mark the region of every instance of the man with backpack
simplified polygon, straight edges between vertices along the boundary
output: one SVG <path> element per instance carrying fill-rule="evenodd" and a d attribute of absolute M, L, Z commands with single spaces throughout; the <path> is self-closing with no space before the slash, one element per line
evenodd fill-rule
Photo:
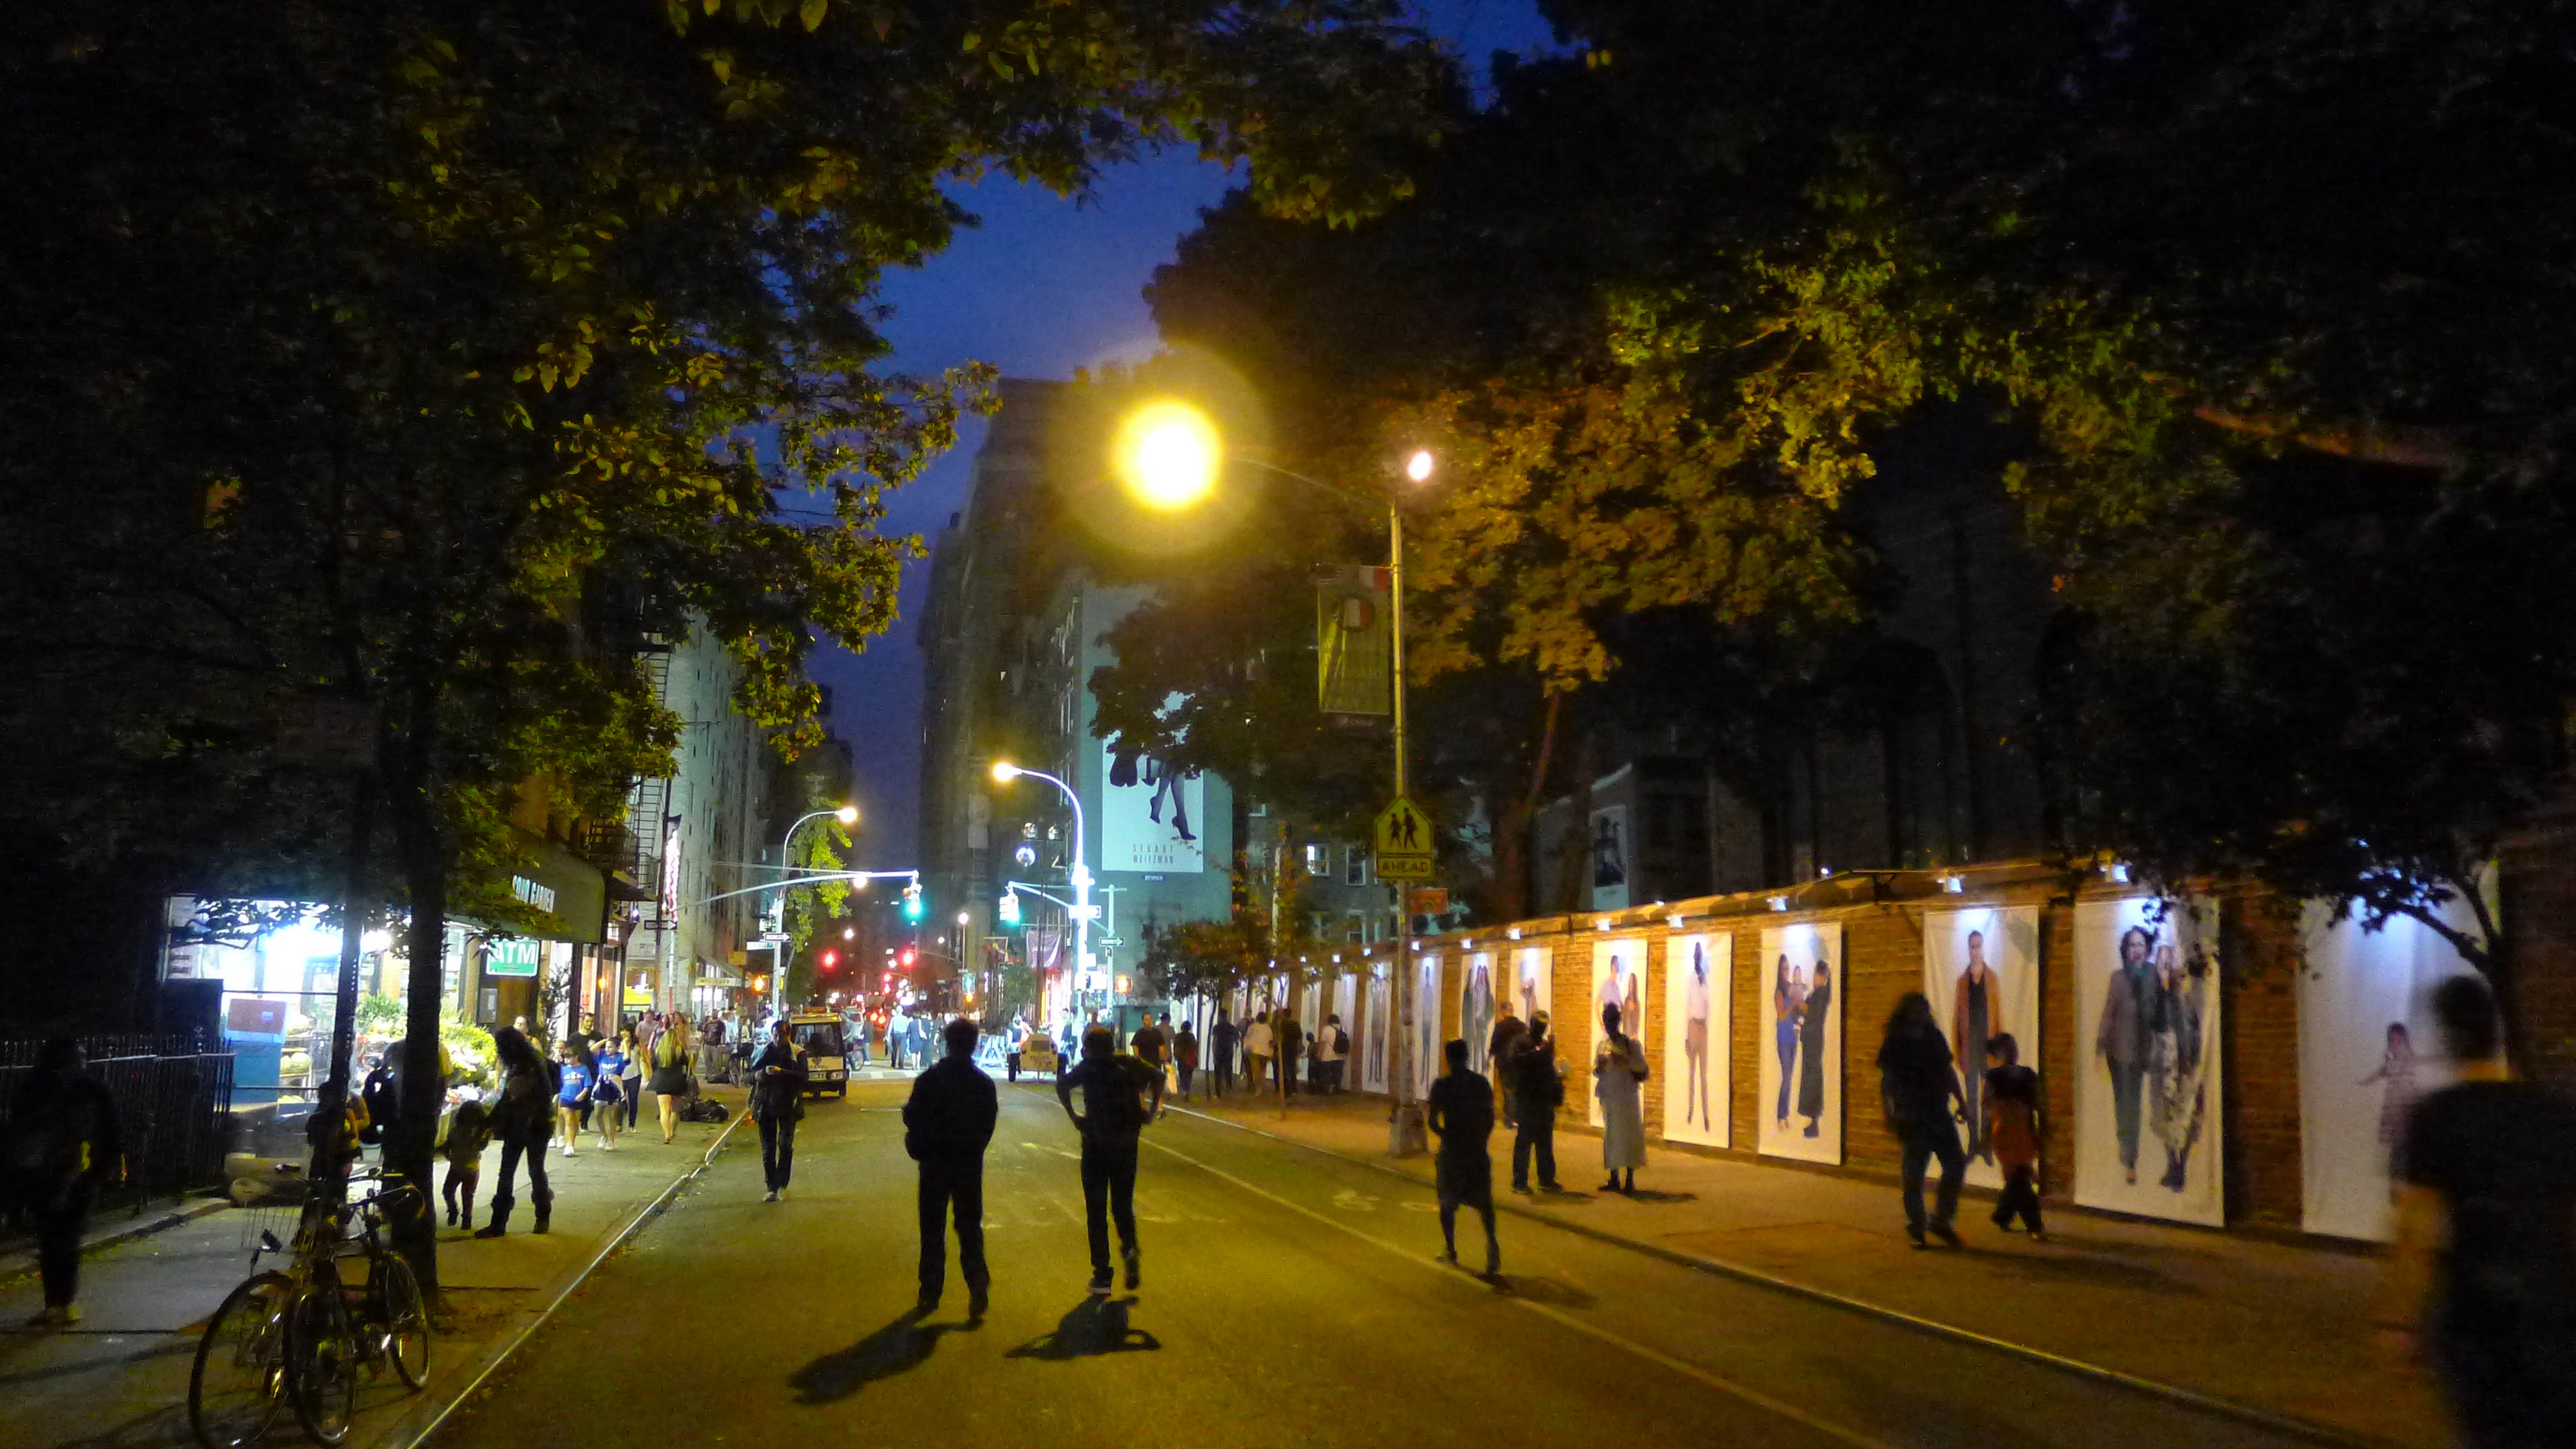
<path fill-rule="evenodd" d="M 79 1319 L 76 1295 L 82 1231 L 97 1190 L 122 1179 L 124 1162 L 117 1108 L 107 1087 L 88 1074 L 76 1041 L 61 1037 L 45 1040 L 13 1097 L 6 1130 L 4 1166 L 12 1210 L 22 1210 L 34 1226 L 45 1306 L 32 1322 L 39 1327 L 65 1328 Z"/>
<path fill-rule="evenodd" d="M 1338 1013 L 1331 1013 L 1315 1038 L 1313 1054 L 1318 1091 L 1328 1094 L 1338 1094 L 1343 1089 L 1343 1075 L 1348 1058 L 1349 1042 Z"/>
<path fill-rule="evenodd" d="M 1089 1292 L 1103 1298 L 1113 1291 L 1106 1217 L 1114 1219 L 1124 1264 L 1125 1286 L 1130 1293 L 1140 1288 L 1141 1274 L 1133 1200 L 1141 1130 L 1161 1110 L 1162 1073 L 1131 1055 L 1116 1053 L 1110 1027 L 1095 1024 L 1083 1032 L 1081 1062 L 1057 1079 L 1058 1098 L 1082 1137 L 1081 1172 L 1093 1272 Z M 1082 1092 L 1083 1111 L 1074 1111 L 1074 1092 Z"/>
<path fill-rule="evenodd" d="M 906 1151 L 918 1163 L 919 1285 L 918 1311 L 926 1313 L 937 1307 L 944 1287 L 946 1219 L 953 1215 L 962 1275 L 969 1289 L 969 1318 L 980 1319 L 987 1311 L 989 1283 L 981 1219 L 983 1158 L 997 1122 L 998 1100 L 995 1085 L 972 1060 L 980 1031 L 972 1020 L 958 1017 L 943 1028 L 945 1058 L 917 1076 L 903 1112 Z"/>

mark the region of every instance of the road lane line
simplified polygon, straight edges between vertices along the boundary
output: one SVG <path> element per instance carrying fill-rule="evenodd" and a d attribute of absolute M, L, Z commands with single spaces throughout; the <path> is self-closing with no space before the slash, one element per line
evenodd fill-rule
<path fill-rule="evenodd" d="M 1865 1449 L 1896 1449 L 1892 1444 L 1834 1425 L 1799 1407 L 1750 1388 L 1546 1304 L 1506 1292 L 1504 1300 L 1565 1327 L 1597 1339 L 1721 1393 L 1737 1398 L 1841 1443 Z M 1300 1204 L 1155 1140 L 1140 1139 L 1157 1150 L 1250 1194 L 1381 1249 L 1451 1282 L 1459 1271 L 1439 1264 L 1414 1251 L 1372 1236 L 1345 1221 Z"/>
<path fill-rule="evenodd" d="M 1497 1200 L 1497 1212 L 1701 1273 L 1735 1280 L 1896 1325 L 1928 1336 L 1972 1345 L 2283 1436 L 2340 1449 L 2395 1449 L 2395 1441 L 2355 1432 L 2149 1378 L 1782 1278 L 1758 1269 L 1633 1238 L 1508 1201 Z M 1276 1142 L 1428 1188 L 1423 1179 L 1395 1167 L 1195 1109 L 1167 1105 L 1167 1111 Z"/>

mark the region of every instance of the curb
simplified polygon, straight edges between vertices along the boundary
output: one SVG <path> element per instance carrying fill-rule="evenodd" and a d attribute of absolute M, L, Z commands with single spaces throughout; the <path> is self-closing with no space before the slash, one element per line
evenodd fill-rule
<path fill-rule="evenodd" d="M 2127 1373 L 1789 1280 L 1755 1269 L 1633 1238 L 1500 1198 L 1497 1194 L 1496 1211 L 1699 1272 L 1724 1277 L 1874 1319 L 1926 1335 L 2003 1353 L 2075 1376 L 2336 1449 L 2397 1449 L 2392 1441 Z M 1165 1110 L 1379 1171 L 1420 1187 L 1430 1186 L 1428 1180 L 1398 1167 L 1166 1102 Z"/>
<path fill-rule="evenodd" d="M 151 1236 L 232 1207 L 232 1203 L 226 1198 L 208 1198 L 167 1212 L 158 1217 L 133 1223 L 122 1229 L 86 1240 L 80 1246 L 84 1258 L 95 1252 Z M 40 1271 L 33 1247 L 0 1254 L 0 1285 L 12 1284 Z"/>
<path fill-rule="evenodd" d="M 549 1286 L 542 1307 L 485 1353 L 459 1388 L 442 1403 L 423 1404 L 368 1441 L 369 1449 L 415 1449 L 436 1433 L 551 1316 L 607 1258 L 633 1238 L 648 1221 L 665 1211 L 681 1192 L 705 1173 L 750 1114 L 736 1111 L 698 1165 L 677 1178 L 639 1210 L 596 1251 Z"/>

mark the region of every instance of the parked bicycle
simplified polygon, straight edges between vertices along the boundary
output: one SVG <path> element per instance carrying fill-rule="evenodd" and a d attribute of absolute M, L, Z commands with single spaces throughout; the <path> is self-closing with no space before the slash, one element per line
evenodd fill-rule
<path fill-rule="evenodd" d="M 300 1424 L 319 1444 L 338 1445 L 348 1433 L 361 1377 L 391 1372 L 414 1392 L 426 1385 L 429 1367 L 429 1330 L 424 1300 L 409 1265 L 384 1242 L 384 1227 L 394 1213 L 424 1211 L 421 1193 L 396 1175 L 384 1174 L 376 1192 L 335 1208 L 310 1205 L 302 1215 L 289 1267 L 257 1272 L 260 1258 L 288 1250 L 265 1228 L 251 1259 L 254 1271 L 217 1309 L 198 1348 L 189 1387 L 189 1417 L 196 1438 L 209 1449 L 239 1449 L 264 1437 L 282 1406 L 291 1406 Z M 366 1262 L 364 1281 L 349 1283 L 341 1265 L 357 1258 Z"/>

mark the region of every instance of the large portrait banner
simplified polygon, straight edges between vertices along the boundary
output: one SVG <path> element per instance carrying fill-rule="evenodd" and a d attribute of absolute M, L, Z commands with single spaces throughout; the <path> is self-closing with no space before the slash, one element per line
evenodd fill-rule
<path fill-rule="evenodd" d="M 1839 922 L 1767 927 L 1762 934 L 1762 970 L 1770 986 L 1764 999 L 1765 1027 L 1759 1046 L 1758 1153 L 1765 1155 L 1838 1166 L 1843 1156 L 1843 1055 L 1844 1051 L 1843 930 Z"/>
<path fill-rule="evenodd" d="M 2376 931 L 2366 931 L 2356 919 L 2335 923 L 2326 902 L 2310 902 L 2303 923 L 2304 963 L 2298 982 L 2304 1229 L 2312 1233 L 2386 1242 L 2395 1236 L 2394 1188 L 2405 1129 L 2416 1101 L 2454 1080 L 2429 1015 L 2433 990 L 2454 976 L 2478 974 L 2447 939 L 2415 918 L 2393 916 Z M 2467 904 L 2454 901 L 2444 915 L 2451 925 L 2474 938 L 2478 930 Z"/>
<path fill-rule="evenodd" d="M 1960 1135 L 1970 1157 L 1967 1182 L 1998 1190 L 2004 1183 L 1987 1138 L 1982 1091 L 1990 1044 L 1998 1037 L 2010 1035 L 2020 1064 L 2036 1070 L 2040 1065 L 2039 913 L 2036 907 L 1990 907 L 1928 913 L 1925 924 L 1925 991 L 1957 1064 L 1968 1120 Z"/>
<path fill-rule="evenodd" d="M 1663 1137 L 1668 1140 L 1726 1148 L 1729 1144 L 1731 1088 L 1730 1066 L 1732 934 L 1702 934 L 1672 936 L 1666 940 Z"/>
<path fill-rule="evenodd" d="M 1539 1015 L 1548 1014 L 1553 1029 L 1553 957 L 1550 948 L 1537 946 L 1522 946 L 1512 950 L 1513 996 L 1516 1010 L 1525 1025 L 1533 1024 Z"/>
<path fill-rule="evenodd" d="M 2205 1225 L 2223 1225 L 2222 1004 L 2215 909 L 2203 903 L 2137 897 L 2076 903 L 2073 969 L 2076 974 L 2075 1199 L 2080 1205 Z"/>
<path fill-rule="evenodd" d="M 1606 1038 L 1601 1018 L 1605 1007 L 1616 1006 L 1620 1009 L 1621 1031 L 1632 1038 L 1642 1038 L 1648 990 L 1645 975 L 1647 942 L 1641 938 L 1596 941 L 1593 951 L 1589 1040 L 1590 1046 L 1583 1058 L 1585 1072 Z M 1605 1125 L 1597 1096 L 1587 1090 L 1588 1120 L 1596 1128 Z"/>
<path fill-rule="evenodd" d="M 1360 1083 L 1364 1091 L 1382 1093 L 1389 1091 L 1391 1080 L 1388 1065 L 1392 1035 L 1392 995 L 1387 966 L 1372 963 L 1366 981 L 1366 1004 L 1360 1041 L 1361 1048 Z"/>
<path fill-rule="evenodd" d="M 1442 1005 L 1441 975 L 1442 967 L 1440 953 L 1424 952 L 1415 956 L 1417 976 L 1414 998 L 1415 1021 L 1411 1067 L 1413 1098 L 1417 1101 L 1426 1099 L 1431 1086 L 1443 1067 L 1441 1027 Z"/>
<path fill-rule="evenodd" d="M 1480 951 L 1465 955 L 1460 994 L 1460 1035 L 1467 1045 L 1469 1069 L 1481 1075 L 1490 1071 L 1490 1038 L 1497 1017 L 1495 982 L 1496 963 L 1494 952 Z"/>

